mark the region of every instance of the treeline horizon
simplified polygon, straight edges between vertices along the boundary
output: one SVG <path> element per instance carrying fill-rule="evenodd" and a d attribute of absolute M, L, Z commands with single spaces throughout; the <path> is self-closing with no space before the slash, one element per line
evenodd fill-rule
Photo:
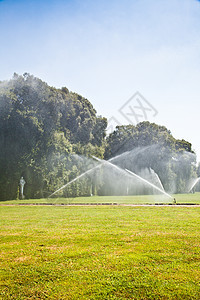
<path fill-rule="evenodd" d="M 114 163 L 123 168 L 127 168 L 138 174 L 147 174 L 146 170 L 153 170 L 159 177 L 165 189 L 169 192 L 179 193 L 187 191 L 188 182 L 200 175 L 200 166 L 196 167 L 196 156 L 192 149 L 191 142 L 175 139 L 167 128 L 147 121 L 135 125 L 128 125 L 118 126 L 110 135 L 106 137 L 107 119 L 97 115 L 96 111 L 90 101 L 78 94 L 70 91 L 65 87 L 58 89 L 50 86 L 41 80 L 27 73 L 20 75 L 15 73 L 9 81 L 0 82 L 0 200 L 16 199 L 20 197 L 19 182 L 22 175 L 26 181 L 24 193 L 26 198 L 36 198 L 47 197 L 57 189 L 96 164 L 91 158 L 92 154 L 102 159 L 109 159 L 115 156 L 120 156 Z M 92 194 L 100 195 L 127 194 L 127 183 L 122 179 L 120 174 L 113 174 L 114 171 L 101 168 L 101 170 L 74 183 L 62 191 L 59 196 L 67 197 L 86 196 Z M 128 193 L 149 193 L 147 189 L 139 190 L 130 186 Z M 117 180 L 123 182 L 121 189 L 115 189 Z M 115 183 L 111 181 L 109 172 L 111 172 Z"/>

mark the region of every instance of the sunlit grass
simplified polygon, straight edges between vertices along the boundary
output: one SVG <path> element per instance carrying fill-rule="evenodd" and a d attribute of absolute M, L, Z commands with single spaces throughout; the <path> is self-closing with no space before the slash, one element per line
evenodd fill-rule
<path fill-rule="evenodd" d="M 1 206 L 1 254 L 0 258 L 1 294 L 1 299 L 196 299 L 200 299 L 200 207 L 156 206 L 147 207 L 101 206 L 90 207 L 84 206 L 80 207 L 30 206 Z"/>
<path fill-rule="evenodd" d="M 1 201 L 0 204 L 16 204 L 20 203 L 20 204 L 24 203 L 28 204 L 29 203 L 42 203 L 46 204 L 47 203 L 58 204 L 62 203 L 66 204 L 79 203 L 106 203 L 129 204 L 159 204 L 157 203 L 164 204 L 173 204 L 173 199 L 169 197 L 162 195 L 140 195 L 138 196 L 97 196 L 87 197 L 65 198 L 54 198 L 32 199 L 17 200 L 5 201 Z M 193 204 L 200 204 L 200 193 L 193 194 L 176 194 L 171 196 L 175 199 L 178 204 L 184 203 Z"/>

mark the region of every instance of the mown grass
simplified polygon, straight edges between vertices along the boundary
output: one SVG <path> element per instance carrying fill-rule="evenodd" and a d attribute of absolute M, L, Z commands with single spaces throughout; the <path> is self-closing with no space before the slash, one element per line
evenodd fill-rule
<path fill-rule="evenodd" d="M 200 193 L 196 193 L 194 194 L 178 194 L 172 195 L 173 198 L 168 197 L 164 195 L 150 195 L 128 196 L 96 196 L 88 197 L 66 198 L 54 198 L 32 199 L 16 200 L 4 201 L 0 201 L 0 205 L 3 204 L 13 204 L 44 203 L 60 204 L 61 203 L 67 204 L 78 203 L 106 203 L 129 204 L 169 204 L 173 203 L 173 199 L 175 197 L 178 204 L 184 203 L 195 204 L 200 204 Z"/>
<path fill-rule="evenodd" d="M 104 207 L 100 206 L 90 207 L 86 206 L 80 207 L 30 206 L 1 206 L 1 254 L 0 258 L 1 268 L 1 299 L 154 299 L 200 299 L 200 207 L 182 207 L 178 206 L 160 207 L 134 207 L 114 206 Z"/>

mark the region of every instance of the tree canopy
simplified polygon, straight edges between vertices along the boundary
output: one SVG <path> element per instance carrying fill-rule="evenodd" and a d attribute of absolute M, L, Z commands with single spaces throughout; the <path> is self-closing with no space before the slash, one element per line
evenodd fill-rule
<path fill-rule="evenodd" d="M 138 124 L 136 126 L 132 125 L 117 126 L 115 131 L 108 136 L 105 152 L 106 159 L 116 156 L 118 156 L 117 160 L 117 164 L 123 168 L 127 168 L 137 173 L 146 168 L 154 170 L 159 177 L 165 189 L 170 192 L 187 192 L 189 179 L 196 176 L 196 156 L 192 150 L 192 144 L 184 140 L 176 140 L 171 133 L 166 127 L 145 121 Z"/>
<path fill-rule="evenodd" d="M 45 188 L 48 187 L 47 192 L 51 192 L 50 188 L 55 188 L 59 172 L 65 172 L 60 177 L 61 183 L 67 179 L 74 170 L 76 163 L 73 165 L 71 155 L 75 153 L 87 155 L 88 149 L 95 154 L 103 156 L 103 142 L 107 125 L 107 119 L 96 116 L 96 112 L 91 103 L 83 97 L 73 92 L 69 92 L 67 88 L 58 89 L 48 86 L 45 82 L 26 73 L 22 76 L 15 74 L 10 81 L 0 83 L 0 166 L 1 170 L 0 177 L 0 199 L 12 199 L 17 197 L 18 183 L 19 179 L 22 174 L 27 177 L 26 194 L 27 197 L 40 197 L 44 195 Z M 98 130 L 98 138 L 93 134 Z"/>
<path fill-rule="evenodd" d="M 25 192 L 26 198 L 46 197 L 58 188 L 88 169 L 94 163 L 88 158 L 92 155 L 107 159 L 126 153 L 115 163 L 122 167 L 126 167 L 138 173 L 146 168 L 154 170 L 158 174 L 167 190 L 173 190 L 172 185 L 176 182 L 176 192 L 186 190 L 186 181 L 190 178 L 196 176 L 195 154 L 193 153 L 191 143 L 184 140 L 176 140 L 166 127 L 147 122 L 143 122 L 136 125 L 117 126 L 114 132 L 106 137 L 107 119 L 97 114 L 90 101 L 78 94 L 70 91 L 65 87 L 58 89 L 50 86 L 41 80 L 25 72 L 24 76 L 15 74 L 11 80 L 0 82 L 0 200 L 15 199 L 19 196 L 19 180 L 22 175 L 26 179 Z M 66 190 L 62 192 L 62 196 L 72 196 L 87 195 L 91 193 L 107 194 L 112 193 L 112 189 L 107 186 L 108 182 L 105 170 L 101 170 L 100 174 L 86 177 L 79 182 L 74 183 Z"/>

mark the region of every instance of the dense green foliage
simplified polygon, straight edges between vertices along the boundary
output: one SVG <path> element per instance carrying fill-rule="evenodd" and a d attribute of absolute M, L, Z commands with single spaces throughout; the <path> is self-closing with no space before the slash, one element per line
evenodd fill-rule
<path fill-rule="evenodd" d="M 15 74 L 12 80 L 0 83 L 0 188 L 0 199 L 12 199 L 17 197 L 19 179 L 22 175 L 29 184 L 25 185 L 25 191 L 26 197 L 40 197 L 54 191 L 56 187 L 62 185 L 75 176 L 81 171 L 82 163 L 73 156 L 74 153 L 85 155 L 92 153 L 101 157 L 103 156 L 103 149 L 102 145 L 107 124 L 107 119 L 96 116 L 96 112 L 90 102 L 86 99 L 77 94 L 70 92 L 65 88 L 59 89 L 52 88 L 40 80 L 28 74 L 21 76 Z M 96 139 L 93 133 L 98 131 L 98 139 Z M 76 190 L 76 195 L 80 194 Z M 84 193 L 88 194 L 87 189 Z"/>
<path fill-rule="evenodd" d="M 152 170 L 157 173 L 165 189 L 171 193 L 184 192 L 188 190 L 191 179 L 196 177 L 196 155 L 193 153 L 191 143 L 184 140 L 176 140 L 171 133 L 166 127 L 157 125 L 157 124 L 146 122 L 142 122 L 135 126 L 131 125 L 123 126 L 117 126 L 115 131 L 111 133 L 107 140 L 107 145 L 105 153 L 105 157 L 108 159 L 115 156 L 118 156 L 117 160 L 117 164 L 123 168 L 125 168 L 142 175 L 142 177 L 148 176 L 148 170 Z"/>
<path fill-rule="evenodd" d="M 157 125 L 157 124 L 152 123 L 148 122 L 142 122 L 136 125 L 137 126 L 131 125 L 117 126 L 115 132 L 111 133 L 107 140 L 108 142 L 106 150 L 106 158 L 109 158 L 131 150 L 138 147 L 144 147 L 152 145 L 158 144 L 164 148 L 172 153 L 172 152 L 176 150 L 180 152 L 181 151 L 185 151 L 192 152 L 191 143 L 183 140 L 177 140 L 173 137 L 171 133 L 166 127 Z"/>
<path fill-rule="evenodd" d="M 114 162 L 123 168 L 127 168 L 138 173 L 142 172 L 144 177 L 152 170 L 158 174 L 165 188 L 172 192 L 186 192 L 188 180 L 196 176 L 195 156 L 192 151 L 191 144 L 183 140 L 176 140 L 165 127 L 147 122 L 142 122 L 137 125 L 119 126 L 111 135 L 106 138 L 106 132 L 107 122 L 106 118 L 98 117 L 95 110 L 89 101 L 76 93 L 70 92 L 67 88 L 57 89 L 49 86 L 37 78 L 26 73 L 22 76 L 15 74 L 10 81 L 0 82 L 0 200 L 20 198 L 19 187 L 19 179 L 23 175 L 26 182 L 24 191 L 26 198 L 35 198 L 46 197 L 59 188 L 74 178 L 95 165 L 94 161 L 88 158 L 92 155 L 108 159 L 129 150 L 129 154 Z M 81 179 L 62 191 L 60 196 L 75 196 L 95 194 L 103 195 L 149 193 L 148 189 L 139 190 L 131 185 L 127 187 L 127 178 L 116 172 L 105 167 L 100 169 L 92 174 Z M 120 185 L 115 184 L 120 181 Z"/>

